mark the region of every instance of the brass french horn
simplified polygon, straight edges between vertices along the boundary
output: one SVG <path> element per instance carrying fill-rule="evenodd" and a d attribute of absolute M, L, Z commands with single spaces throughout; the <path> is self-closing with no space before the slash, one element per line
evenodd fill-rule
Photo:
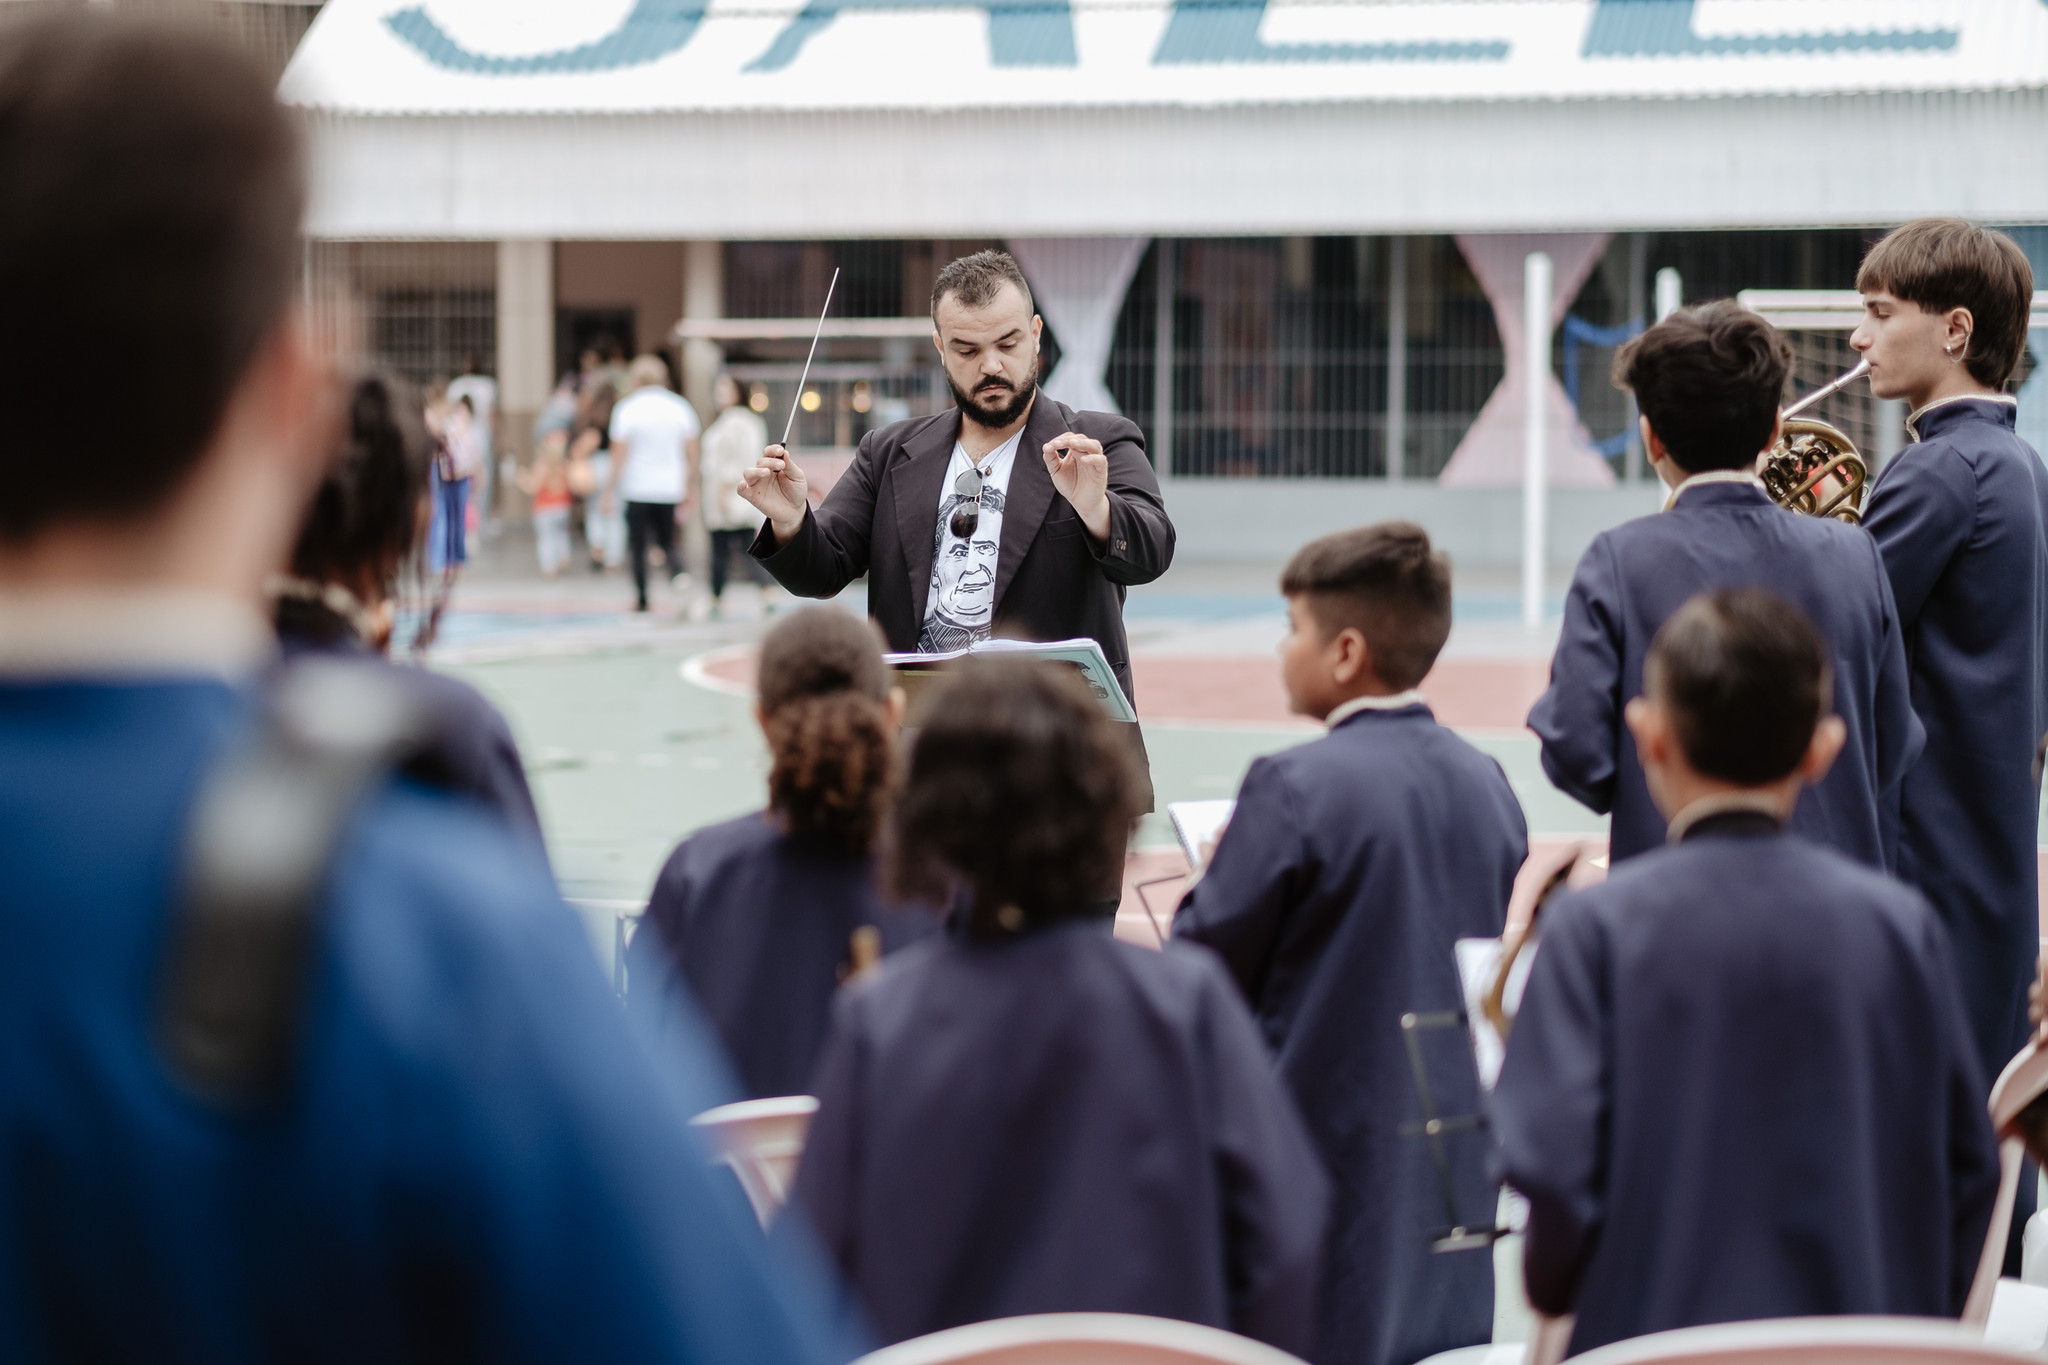
<path fill-rule="evenodd" d="M 1847 372 L 1785 408 L 1782 432 L 1776 444 L 1759 458 L 1757 473 L 1772 501 L 1796 513 L 1833 518 L 1859 525 L 1868 476 L 1867 464 L 1845 433 L 1827 423 L 1797 415 L 1868 373 L 1869 361 L 1863 360 Z"/>

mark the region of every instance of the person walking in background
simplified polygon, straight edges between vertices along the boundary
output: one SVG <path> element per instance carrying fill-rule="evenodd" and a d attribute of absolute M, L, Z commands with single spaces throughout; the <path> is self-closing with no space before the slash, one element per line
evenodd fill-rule
<path fill-rule="evenodd" d="M 616 399 L 616 389 L 601 377 L 593 355 L 586 357 L 585 385 L 578 394 L 575 436 L 571 444 L 569 477 L 572 493 L 584 499 L 586 544 L 592 573 L 615 572 L 625 561 L 625 531 L 622 513 L 608 491 L 613 479 L 613 459 L 609 426 Z"/>
<path fill-rule="evenodd" d="M 709 579 L 714 615 L 722 612 L 722 596 L 734 557 L 738 557 L 747 578 L 766 589 L 773 583 L 771 576 L 746 550 L 760 528 L 764 516 L 739 493 L 747 469 L 755 463 L 766 444 L 766 428 L 762 418 L 744 403 L 741 388 L 729 374 L 720 374 L 713 390 L 719 413 L 702 436 L 701 475 L 704 520 L 709 537 Z"/>
<path fill-rule="evenodd" d="M 614 453 L 610 481 L 601 496 L 623 509 L 636 601 L 635 612 L 648 611 L 648 549 L 658 547 L 671 580 L 681 579 L 677 547 L 678 522 L 694 505 L 700 427 L 697 415 L 686 399 L 669 389 L 667 364 L 658 355 L 644 354 L 633 360 L 628 376 L 632 391 L 613 408 L 608 428 Z"/>
<path fill-rule="evenodd" d="M 698 831 L 676 847 L 656 880 L 643 923 L 629 950 L 629 1006 L 660 1024 L 677 1009 L 676 993 L 687 987 L 719 1033 L 751 1098 L 807 1094 L 839 984 L 884 953 L 939 930 L 936 911 L 890 903 L 877 889 L 874 853 L 894 783 L 894 742 L 905 699 L 882 658 L 881 640 L 868 622 L 836 607 L 807 607 L 780 620 L 761 643 L 756 711 L 772 757 L 768 808 Z M 658 954 L 678 969 L 671 987 L 657 974 L 642 991 L 639 968 Z"/>
<path fill-rule="evenodd" d="M 499 430 L 498 387 L 494 378 L 484 373 L 480 358 L 473 353 L 464 357 L 462 371 L 448 386 L 448 396 L 453 403 L 467 403 L 471 413 L 478 457 L 473 476 L 481 476 L 480 493 L 476 503 L 485 517 L 496 516 L 499 485 L 497 454 L 500 447 Z"/>
<path fill-rule="evenodd" d="M 538 447 L 533 465 L 518 477 L 518 487 L 532 499 L 532 514 L 539 568 L 545 578 L 554 579 L 571 558 L 570 523 L 572 497 L 568 462 L 564 456 L 561 432 L 552 432 Z"/>

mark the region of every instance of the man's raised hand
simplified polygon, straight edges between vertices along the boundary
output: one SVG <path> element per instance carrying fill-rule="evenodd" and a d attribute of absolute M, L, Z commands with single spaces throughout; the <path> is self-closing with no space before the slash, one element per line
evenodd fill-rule
<path fill-rule="evenodd" d="M 1075 509 L 1091 536 L 1100 543 L 1108 540 L 1111 527 L 1111 510 L 1107 487 L 1108 466 L 1105 452 L 1100 442 L 1081 434 L 1065 432 L 1046 443 L 1042 452 L 1046 468 L 1055 488 Z"/>
<path fill-rule="evenodd" d="M 770 445 L 754 466 L 743 471 L 743 479 L 737 491 L 742 498 L 762 512 L 769 522 L 778 545 L 786 544 L 801 527 L 808 504 L 806 476 L 782 445 Z"/>

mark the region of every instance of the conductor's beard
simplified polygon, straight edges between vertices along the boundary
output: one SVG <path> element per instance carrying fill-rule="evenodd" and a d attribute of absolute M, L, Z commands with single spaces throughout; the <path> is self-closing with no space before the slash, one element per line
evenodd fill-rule
<path fill-rule="evenodd" d="M 947 383 L 957 407 L 969 418 L 985 428 L 1000 429 L 1022 417 L 1029 407 L 1037 390 L 1035 375 L 1018 388 L 1001 379 L 984 379 L 972 394 L 962 391 L 948 374 Z"/>

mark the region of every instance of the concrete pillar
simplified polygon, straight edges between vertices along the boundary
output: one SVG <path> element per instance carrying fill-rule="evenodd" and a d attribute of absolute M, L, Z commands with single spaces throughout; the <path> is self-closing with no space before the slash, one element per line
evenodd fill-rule
<path fill-rule="evenodd" d="M 499 241 L 497 253 L 496 352 L 504 450 L 526 460 L 531 454 L 533 423 L 549 397 L 554 383 L 554 244 L 547 240 L 524 239 Z"/>
<path fill-rule="evenodd" d="M 723 243 L 716 240 L 689 240 L 684 243 L 682 316 L 689 320 L 715 320 L 723 317 Z M 681 347 L 681 378 L 684 394 L 707 426 L 715 416 L 714 390 L 716 378 L 725 361 L 723 347 L 708 339 L 689 339 Z M 705 528 L 700 497 L 698 510 L 683 523 L 681 550 L 687 566 L 700 582 L 708 582 L 709 536 Z M 700 592 L 690 609 L 694 617 L 707 598 Z"/>
<path fill-rule="evenodd" d="M 682 316 L 688 320 L 715 320 L 723 317 L 723 243 L 715 240 L 692 240 L 684 243 Z M 715 414 L 711 395 L 717 374 L 724 362 L 723 349 L 716 343 L 702 338 L 685 341 L 682 350 L 682 379 L 684 395 L 707 424 Z"/>

